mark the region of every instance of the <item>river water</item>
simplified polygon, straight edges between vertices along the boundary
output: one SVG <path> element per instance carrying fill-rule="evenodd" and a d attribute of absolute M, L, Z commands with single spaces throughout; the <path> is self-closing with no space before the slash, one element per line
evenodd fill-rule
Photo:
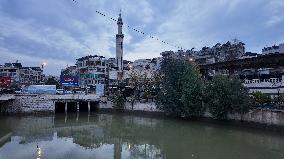
<path fill-rule="evenodd" d="M 183 121 L 171 119 L 155 118 L 134 116 L 118 114 L 81 114 L 59 114 L 47 116 L 5 116 L 0 117 L 0 159 L 92 159 L 114 159 L 126 158 L 142 159 L 146 158 L 153 159 L 159 158 L 164 159 L 247 159 L 284 159 L 284 135 L 279 132 L 274 132 L 264 131 L 260 129 L 250 129 L 227 125 L 219 125 L 202 122 L 192 121 Z"/>

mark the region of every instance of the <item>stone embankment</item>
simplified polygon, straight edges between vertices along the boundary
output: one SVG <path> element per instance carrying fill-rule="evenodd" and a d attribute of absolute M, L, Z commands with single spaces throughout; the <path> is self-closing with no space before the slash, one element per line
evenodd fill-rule
<path fill-rule="evenodd" d="M 55 102 L 77 102 L 86 101 L 84 102 L 93 101 L 99 101 L 99 97 L 97 95 L 93 94 L 78 94 L 58 95 L 46 95 L 26 94 L 23 94 L 19 95 L 1 95 L 0 98 L 0 112 L 9 113 L 24 113 L 45 112 L 54 112 L 55 110 Z"/>
<path fill-rule="evenodd" d="M 254 123 L 264 124 L 269 125 L 284 126 L 284 111 L 279 111 L 266 109 L 255 109 L 251 110 L 247 113 L 243 115 L 239 114 L 229 114 L 228 117 L 229 120 L 242 121 Z M 133 110 L 136 111 L 154 112 L 158 112 L 161 113 L 162 111 L 156 108 L 156 104 L 151 102 L 143 103 L 136 102 L 133 106 Z M 106 103 L 108 104 L 101 105 L 100 109 L 112 109 L 112 105 L 111 102 Z M 126 103 L 126 105 L 125 109 L 128 110 L 132 110 L 132 106 L 131 103 Z M 208 118 L 212 118 L 212 115 L 208 112 L 204 113 L 204 117 Z"/>
<path fill-rule="evenodd" d="M 46 97 L 45 95 L 16 95 L 14 99 L 12 100 L 6 101 L 2 101 L 0 105 L 0 108 L 1 112 L 10 113 L 23 113 L 42 112 L 50 112 L 54 111 L 54 102 Z"/>
<path fill-rule="evenodd" d="M 81 95 L 22 95 L 4 96 L 0 96 L 0 103 L 0 111 L 7 113 L 23 113 L 46 112 L 55 112 L 55 102 L 62 101 L 60 102 L 81 101 L 94 101 L 98 102 L 100 100 L 98 96 L 94 95 L 86 95 Z M 227 119 L 233 120 L 250 122 L 263 124 L 280 126 L 284 126 L 284 111 L 280 111 L 259 109 L 254 109 L 243 115 L 239 114 L 229 114 Z M 156 107 L 155 103 L 151 102 L 142 103 L 140 102 L 135 102 L 133 107 L 131 103 L 126 103 L 125 109 L 128 111 L 137 111 L 151 113 L 161 113 L 163 112 Z M 99 103 L 98 108 L 102 110 L 108 109 L 109 110 L 113 110 L 113 104 L 109 101 Z M 213 118 L 208 112 L 203 115 L 208 118 Z"/>

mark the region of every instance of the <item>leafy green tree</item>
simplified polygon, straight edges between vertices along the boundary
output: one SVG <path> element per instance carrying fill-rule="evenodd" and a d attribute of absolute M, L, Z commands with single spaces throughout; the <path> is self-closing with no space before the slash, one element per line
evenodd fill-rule
<path fill-rule="evenodd" d="M 45 85 L 56 85 L 56 88 L 59 88 L 60 84 L 59 83 L 54 77 L 51 77 L 47 79 L 45 83 Z"/>
<path fill-rule="evenodd" d="M 279 98 L 279 102 L 284 102 L 284 95 L 280 95 Z"/>
<path fill-rule="evenodd" d="M 178 117 L 184 117 L 188 118 L 202 115 L 203 110 L 202 105 L 202 85 L 201 81 L 200 76 L 196 68 L 192 65 L 183 60 L 174 59 L 164 59 L 162 63 L 160 73 L 161 79 L 158 87 L 159 89 L 156 101 L 158 108 L 164 111 L 169 115 L 172 115 Z"/>
<path fill-rule="evenodd" d="M 271 101 L 271 97 L 268 95 L 258 91 L 253 93 L 253 97 L 256 103 L 257 104 L 264 105 L 266 103 L 270 103 Z"/>
<path fill-rule="evenodd" d="M 183 62 L 171 59 L 164 59 L 162 63 L 160 72 L 162 77 L 161 80 L 162 78 L 160 85 L 160 90 L 157 96 L 156 102 L 159 109 L 163 110 L 166 114 L 176 116 L 178 117 L 181 116 L 183 107 L 183 103 L 181 101 L 182 90 L 180 89 L 182 88 L 181 83 L 181 78 L 184 72 L 185 66 Z"/>
<path fill-rule="evenodd" d="M 223 76 L 216 76 L 211 80 L 213 81 L 209 81 L 206 87 L 206 100 L 207 106 L 209 109 L 209 111 L 215 119 L 226 119 L 228 113 L 239 113 L 243 114 L 247 112 L 250 108 L 250 98 L 248 94 L 248 90 L 244 87 L 239 79 L 233 77 Z"/>
<path fill-rule="evenodd" d="M 122 91 L 121 90 L 117 90 L 112 98 L 112 101 L 114 105 L 115 110 L 116 109 L 124 109 L 125 107 L 126 100 L 124 96 Z"/>
<path fill-rule="evenodd" d="M 184 73 L 182 79 L 182 93 L 181 100 L 183 104 L 183 115 L 186 117 L 192 117 L 199 116 L 203 115 L 203 113 L 205 109 L 203 105 L 203 94 L 204 84 L 199 73 L 198 69 L 193 65 L 187 65 Z"/>

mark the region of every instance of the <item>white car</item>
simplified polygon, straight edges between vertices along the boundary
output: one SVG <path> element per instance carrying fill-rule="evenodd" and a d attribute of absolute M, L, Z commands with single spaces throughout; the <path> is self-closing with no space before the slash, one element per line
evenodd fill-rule
<path fill-rule="evenodd" d="M 20 90 L 14 92 L 17 94 L 21 94 L 23 92 Z"/>
<path fill-rule="evenodd" d="M 56 92 L 56 94 L 64 94 L 64 90 L 62 89 L 57 89 Z"/>

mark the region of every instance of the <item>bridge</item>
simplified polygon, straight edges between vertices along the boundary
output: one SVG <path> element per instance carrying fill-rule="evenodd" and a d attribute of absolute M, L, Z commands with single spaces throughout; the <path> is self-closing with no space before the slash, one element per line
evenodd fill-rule
<path fill-rule="evenodd" d="M 100 96 L 95 94 L 66 94 L 64 95 L 46 95 L 46 99 L 48 99 L 52 100 L 56 102 L 71 102 L 88 101 L 100 101 Z"/>
<path fill-rule="evenodd" d="M 89 112 L 95 110 L 99 108 L 99 103 L 101 99 L 99 95 L 93 94 L 67 94 L 63 95 L 45 95 L 45 97 L 47 100 L 51 100 L 54 102 L 55 112 L 66 112 L 64 113 L 71 112 L 87 111 Z"/>

